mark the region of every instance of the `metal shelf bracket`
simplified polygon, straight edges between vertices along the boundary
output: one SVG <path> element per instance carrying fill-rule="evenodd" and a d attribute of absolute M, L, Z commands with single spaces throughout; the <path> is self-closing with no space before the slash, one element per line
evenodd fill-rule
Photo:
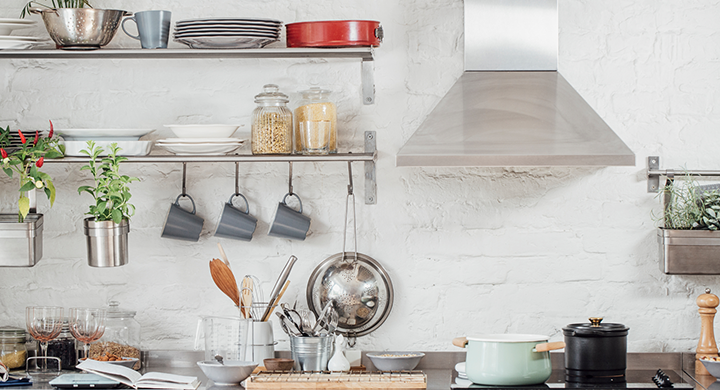
<path fill-rule="evenodd" d="M 649 156 L 647 159 L 647 193 L 656 193 L 661 190 L 660 181 L 660 176 L 665 177 L 671 180 L 677 176 L 682 176 L 686 175 L 702 177 L 720 177 L 720 170 L 706 170 L 664 169 L 666 170 L 660 169 L 660 156 Z"/>

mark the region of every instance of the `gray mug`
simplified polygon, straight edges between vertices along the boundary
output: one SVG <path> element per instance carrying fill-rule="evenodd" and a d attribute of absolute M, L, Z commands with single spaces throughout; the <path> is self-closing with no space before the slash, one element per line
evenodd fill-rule
<path fill-rule="evenodd" d="M 302 203 L 298 195 L 288 193 L 278 205 L 273 221 L 267 235 L 292 239 L 301 240 L 305 239 L 310 226 L 311 219 L 302 214 Z M 299 212 L 289 207 L 286 202 L 288 196 L 295 196 L 300 203 Z"/>
<path fill-rule="evenodd" d="M 201 217 L 197 216 L 194 200 L 188 194 L 182 194 L 177 197 L 175 202 L 170 206 L 162 233 L 161 237 L 187 241 L 192 241 L 197 242 L 201 233 L 204 221 Z M 190 199 L 193 207 L 192 211 L 188 211 L 180 207 L 179 203 L 180 197 L 186 197 Z"/>
<path fill-rule="evenodd" d="M 156 10 L 151 11 L 143 11 L 135 13 L 132 17 L 125 18 L 122 23 L 122 29 L 129 37 L 140 40 L 142 49 L 163 49 L 167 48 L 169 35 L 171 16 L 171 11 Z M 126 30 L 125 23 L 130 20 L 135 21 L 139 35 L 132 35 Z"/>
<path fill-rule="evenodd" d="M 219 221 L 214 236 L 247 241 L 251 241 L 254 232 L 257 224 L 257 219 L 249 214 L 249 205 L 247 200 L 240 192 L 232 195 L 228 201 L 224 205 L 223 212 Z M 245 201 L 246 209 L 244 212 L 233 206 L 232 200 L 236 197 L 240 197 Z"/>

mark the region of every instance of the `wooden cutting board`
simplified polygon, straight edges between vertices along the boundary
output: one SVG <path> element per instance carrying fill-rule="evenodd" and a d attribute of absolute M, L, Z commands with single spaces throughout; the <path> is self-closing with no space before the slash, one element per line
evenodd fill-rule
<path fill-rule="evenodd" d="M 427 389 L 427 376 L 420 371 L 384 373 L 374 372 L 325 373 L 313 372 L 270 372 L 264 371 L 252 376 L 246 380 L 245 386 L 247 390 L 262 389 L 277 389 L 281 390 L 294 389 Z"/>

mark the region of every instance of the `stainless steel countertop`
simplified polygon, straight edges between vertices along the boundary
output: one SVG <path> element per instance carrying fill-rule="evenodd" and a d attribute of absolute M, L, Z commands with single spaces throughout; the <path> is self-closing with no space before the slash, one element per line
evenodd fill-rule
<path fill-rule="evenodd" d="M 202 383 L 198 390 L 239 390 L 242 386 L 214 386 L 211 380 L 207 379 L 195 363 L 203 359 L 203 351 L 179 351 L 164 350 L 160 351 L 143 351 L 145 366 L 144 371 L 157 371 L 185 375 L 195 375 Z M 628 353 L 628 370 L 656 370 L 660 368 L 674 371 L 682 376 L 684 380 L 694 384 L 696 390 L 708 390 L 710 386 L 715 383 L 715 377 L 694 377 L 694 353 Z M 426 373 L 428 380 L 427 390 L 444 390 L 449 389 L 450 385 L 457 374 L 454 370 L 455 363 L 465 361 L 465 352 L 446 352 L 433 351 L 425 352 L 426 356 L 416 368 Z M 47 382 L 52 378 L 44 380 L 35 380 L 32 386 L 17 386 L 16 389 L 53 389 Z M 552 366 L 556 369 L 560 369 L 564 366 L 563 353 L 551 353 Z M 363 352 L 362 364 L 370 370 L 374 370 L 374 366 L 366 356 L 368 352 Z M 275 353 L 279 357 L 290 357 L 290 351 L 279 351 Z"/>

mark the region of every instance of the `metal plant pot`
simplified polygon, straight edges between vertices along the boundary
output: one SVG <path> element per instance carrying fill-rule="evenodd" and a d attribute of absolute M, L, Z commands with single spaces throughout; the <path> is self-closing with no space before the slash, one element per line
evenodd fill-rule
<path fill-rule="evenodd" d="M 41 14 L 47 30 L 50 36 L 60 49 L 90 50 L 97 49 L 110 43 L 116 33 L 123 16 L 129 16 L 133 14 L 123 10 L 83 8 L 63 8 L 51 9 L 31 8 L 30 13 Z"/>
<path fill-rule="evenodd" d="M 717 260 L 720 253 L 720 231 L 700 230 L 678 230 L 658 228 L 657 235 L 661 259 L 661 269 L 666 274 L 714 275 L 720 274 L 720 264 Z"/>
<path fill-rule="evenodd" d="M 84 232 L 86 236 L 87 246 L 87 255 L 89 265 L 95 267 L 113 267 L 125 265 L 128 261 L 128 243 L 129 223 L 126 219 L 117 224 L 111 221 L 96 221 L 92 218 L 86 218 L 84 221 Z"/>
<path fill-rule="evenodd" d="M 25 267 L 32 267 L 42 258 L 43 252 L 43 214 L 28 214 L 24 222 L 18 222 L 18 213 L 11 214 L 0 214 L 0 249 L 0 266 Z"/>

